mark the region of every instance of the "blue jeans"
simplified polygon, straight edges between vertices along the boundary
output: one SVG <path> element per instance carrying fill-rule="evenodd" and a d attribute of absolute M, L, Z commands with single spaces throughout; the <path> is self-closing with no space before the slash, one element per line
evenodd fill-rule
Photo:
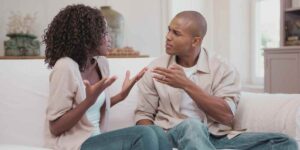
<path fill-rule="evenodd" d="M 168 141 L 168 139 L 162 129 L 156 126 L 133 126 L 135 127 L 131 127 L 114 131 L 109 132 L 97 135 L 89 138 L 82 144 L 81 149 L 82 150 L 171 150 L 171 146 Z"/>
<path fill-rule="evenodd" d="M 244 150 L 248 149 L 255 150 L 297 150 L 298 148 L 297 144 L 294 140 L 283 134 L 275 133 L 243 133 L 231 139 L 229 139 L 225 136 L 218 137 L 213 135 L 209 133 L 206 125 L 199 121 L 194 119 L 187 119 L 167 132 L 167 135 L 172 145 L 180 150 L 204 150 L 227 149 L 240 149 Z"/>

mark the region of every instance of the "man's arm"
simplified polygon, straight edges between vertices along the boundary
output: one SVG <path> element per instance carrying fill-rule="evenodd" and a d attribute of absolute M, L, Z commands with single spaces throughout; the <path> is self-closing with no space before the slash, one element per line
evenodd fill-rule
<path fill-rule="evenodd" d="M 234 76 L 234 71 L 230 70 L 221 78 L 219 86 L 214 89 L 214 95 L 210 95 L 194 83 L 188 78 L 186 76 L 183 70 L 179 65 L 173 65 L 169 68 L 164 68 L 158 67 L 153 70 L 154 74 L 155 73 L 159 75 L 153 77 L 157 80 L 157 81 L 171 86 L 176 88 L 180 88 L 184 90 L 195 102 L 199 108 L 203 110 L 206 114 L 210 116 L 218 122 L 222 124 L 231 126 L 233 122 L 234 115 L 229 106 L 227 100 L 231 98 L 232 95 L 236 95 L 240 92 L 238 90 L 227 90 L 229 89 L 235 89 L 232 87 L 237 87 L 238 79 Z M 225 93 L 226 90 L 230 91 L 232 94 Z"/>
<path fill-rule="evenodd" d="M 137 125 L 147 125 L 154 124 L 154 117 L 156 114 L 156 109 L 157 111 L 159 97 L 154 85 L 150 70 L 149 72 L 148 70 L 137 84 L 138 88 L 138 99 L 139 99 L 137 107 L 135 111 L 135 120 Z"/>
<path fill-rule="evenodd" d="M 207 92 L 203 91 L 200 87 L 193 83 L 194 82 L 189 81 L 184 87 L 185 92 L 194 100 L 198 107 L 209 115 L 217 121 L 225 125 L 231 126 L 233 123 L 234 116 L 229 106 L 226 101 L 222 98 L 214 96 L 209 95 Z"/>

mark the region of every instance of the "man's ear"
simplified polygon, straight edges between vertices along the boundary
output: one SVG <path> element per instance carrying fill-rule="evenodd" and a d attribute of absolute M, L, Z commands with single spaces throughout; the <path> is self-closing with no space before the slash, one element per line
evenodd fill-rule
<path fill-rule="evenodd" d="M 192 46 L 196 47 L 200 47 L 198 46 L 201 45 L 202 42 L 202 38 L 198 36 L 196 37 L 194 37 L 193 40 Z"/>

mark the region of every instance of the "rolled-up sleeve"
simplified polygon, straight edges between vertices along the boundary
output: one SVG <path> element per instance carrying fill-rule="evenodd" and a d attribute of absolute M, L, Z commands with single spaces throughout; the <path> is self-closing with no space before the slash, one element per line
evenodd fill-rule
<path fill-rule="evenodd" d="M 227 65 L 224 67 L 221 67 L 221 68 L 216 75 L 216 80 L 215 84 L 213 88 L 213 95 L 219 97 L 223 98 L 226 101 L 234 115 L 236 108 L 240 98 L 240 89 L 241 91 L 239 75 L 235 68 Z"/>
<path fill-rule="evenodd" d="M 78 86 L 75 73 L 73 69 L 69 64 L 65 64 L 61 63 L 54 67 L 54 68 L 50 75 L 50 79 L 49 96 L 47 110 L 47 120 L 51 121 L 55 120 L 60 117 L 64 114 L 71 109 L 74 102 L 74 99 Z"/>
<path fill-rule="evenodd" d="M 139 120 L 146 119 L 153 121 L 155 121 L 154 120 L 158 105 L 159 97 L 155 88 L 153 81 L 152 76 L 150 71 L 147 71 L 142 78 L 138 83 L 138 103 L 137 107 L 135 111 L 135 122 L 138 122 Z"/>

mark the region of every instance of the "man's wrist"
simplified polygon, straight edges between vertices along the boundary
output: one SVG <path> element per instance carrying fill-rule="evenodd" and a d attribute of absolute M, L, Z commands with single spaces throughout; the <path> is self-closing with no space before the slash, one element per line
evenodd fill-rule
<path fill-rule="evenodd" d="M 194 84 L 191 80 L 187 80 L 187 83 L 186 81 L 182 89 L 187 92 L 191 89 L 193 89 L 191 88 L 195 85 Z"/>

